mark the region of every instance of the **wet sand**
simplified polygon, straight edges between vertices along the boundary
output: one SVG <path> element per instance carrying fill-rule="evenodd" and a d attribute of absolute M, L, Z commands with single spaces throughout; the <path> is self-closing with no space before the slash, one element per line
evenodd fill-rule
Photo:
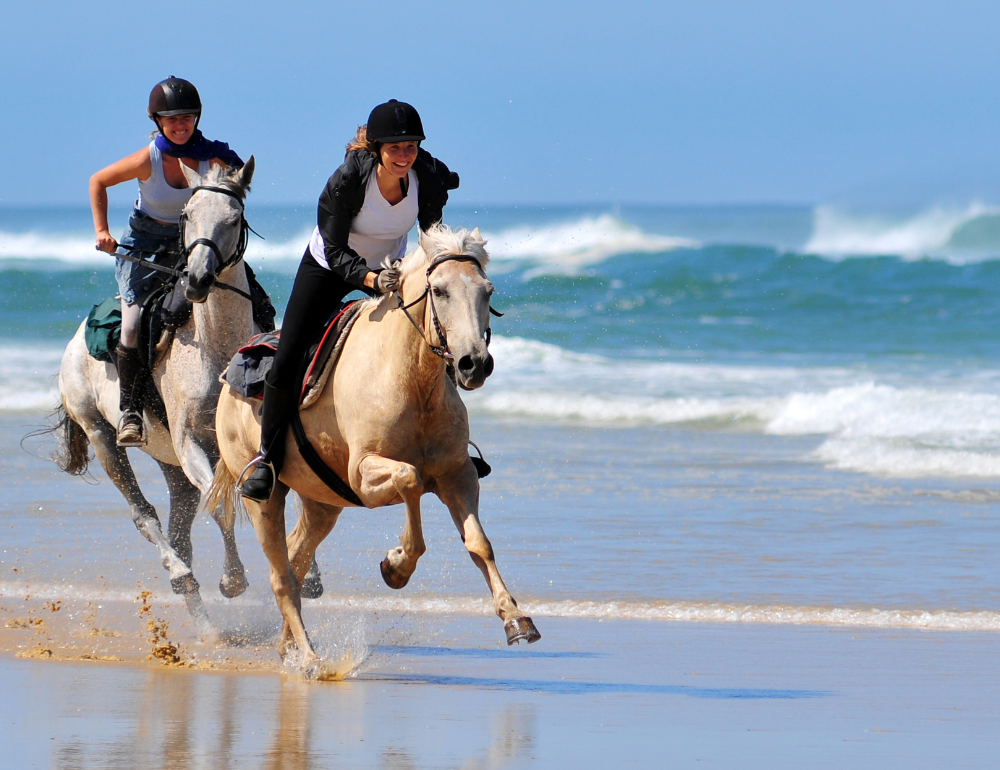
<path fill-rule="evenodd" d="M 538 618 L 545 644 L 512 650 L 472 642 L 496 635 L 493 618 L 424 616 L 398 624 L 352 678 L 342 682 L 308 682 L 264 664 L 268 672 L 254 673 L 251 666 L 198 670 L 133 659 L 129 662 L 34 660 L 0 654 L 0 680 L 7 697 L 0 699 L 0 740 L 4 767 L 93 768 L 175 767 L 250 768 L 493 768 L 528 765 L 548 768 L 642 766 L 893 768 L 994 767 L 1000 744 L 1000 639 L 994 634 L 927 632 L 864 633 L 814 627 L 742 626 L 628 621 L 610 622 Z M 33 631 L 6 629 L 4 639 Z"/>
<path fill-rule="evenodd" d="M 217 528 L 200 516 L 194 530 L 196 572 L 220 638 L 200 640 L 148 544 L 136 533 L 119 495 L 95 467 L 96 485 L 63 476 L 16 446 L 20 436 L 42 420 L 35 415 L 0 419 L 2 475 L 8 486 L 0 529 L 0 759 L 0 768 L 331 768 L 670 767 L 993 768 L 1000 753 L 1000 634 L 993 632 L 555 617 L 536 611 L 554 598 L 628 600 L 637 586 L 685 594 L 677 576 L 707 585 L 713 564 L 716 584 L 767 573 L 774 561 L 745 559 L 758 541 L 773 547 L 793 534 L 785 520 L 728 544 L 700 518 L 684 519 L 695 545 L 673 557 L 656 549 L 677 548 L 671 536 L 643 535 L 593 555 L 611 530 L 607 511 L 636 495 L 599 489 L 539 493 L 525 484 L 539 474 L 568 485 L 560 457 L 543 445 L 520 477 L 502 462 L 488 484 L 490 531 L 512 588 L 544 636 L 537 645 L 507 648 L 483 584 L 441 510 L 426 506 L 426 527 L 431 548 L 405 592 L 389 592 L 378 577 L 377 562 L 399 535 L 400 510 L 345 515 L 319 557 L 328 594 L 303 608 L 317 650 L 346 681 L 306 682 L 273 651 L 279 618 L 267 585 L 265 563 L 249 526 L 236 531 L 252 583 L 247 594 L 230 602 L 217 594 L 221 552 Z M 815 588 L 809 569 L 862 595 L 873 575 L 888 586 L 916 586 L 908 571 L 880 571 L 791 544 L 806 569 L 781 568 L 783 577 L 758 589 L 761 599 L 784 607 L 789 587 Z M 672 495 L 719 515 L 733 511 L 740 501 L 721 481 L 707 485 L 698 477 L 661 480 L 652 513 L 673 511 Z M 990 501 L 950 503 L 923 494 L 904 498 L 905 508 L 950 511 L 988 534 Z M 969 560 L 962 540 L 945 554 L 914 549 L 912 563 L 940 572 Z M 769 493 L 758 506 L 835 509 L 826 495 L 790 499 Z M 995 607 L 994 582 L 972 573 L 969 609 Z M 911 553 L 899 539 L 870 548 L 872 565 Z M 153 502 L 163 511 L 164 495 L 150 462 L 137 458 Z M 565 517 L 579 516 L 587 497 L 596 499 L 588 528 L 572 528 Z M 739 490 L 765 472 L 754 468 L 729 485 Z M 938 545 L 949 530 L 940 525 L 919 541 Z M 849 553 L 875 536 L 845 541 Z M 509 446 L 526 444 L 520 430 Z"/>

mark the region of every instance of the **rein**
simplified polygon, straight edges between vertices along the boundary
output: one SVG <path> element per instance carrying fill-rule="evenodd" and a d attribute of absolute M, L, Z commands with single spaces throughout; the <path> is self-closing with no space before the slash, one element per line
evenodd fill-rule
<path fill-rule="evenodd" d="M 398 309 L 402 310 L 405 315 L 433 353 L 447 362 L 450 367 L 454 357 L 448 348 L 447 338 L 437 315 L 429 280 L 431 274 L 437 267 L 446 262 L 453 261 L 473 262 L 481 268 L 479 260 L 469 255 L 450 255 L 438 258 L 427 268 L 425 289 L 419 297 L 408 304 L 404 304 L 401 294 L 397 291 L 392 292 L 396 295 Z M 427 297 L 433 325 L 441 345 L 433 345 L 427 338 L 425 329 L 421 328 L 407 310 L 420 302 Z M 491 307 L 489 308 L 490 314 L 502 318 L 503 314 Z M 488 346 L 491 336 L 491 330 L 487 327 L 486 340 Z"/>
<path fill-rule="evenodd" d="M 200 190 L 225 194 L 235 199 L 240 204 L 241 214 L 241 234 L 236 248 L 228 261 L 223 259 L 219 247 L 213 240 L 206 238 L 195 239 L 188 247 L 183 247 L 186 221 L 186 214 L 182 211 L 179 221 L 180 241 L 183 250 L 181 254 L 185 263 L 193 248 L 199 245 L 204 245 L 210 249 L 220 265 L 220 269 L 225 269 L 237 263 L 243 258 L 248 242 L 248 232 L 263 238 L 250 227 L 244 215 L 245 206 L 242 197 L 230 188 L 213 186 L 199 186 L 193 189 L 192 196 Z M 160 272 L 182 279 L 186 277 L 186 271 L 159 265 L 149 260 L 127 254 L 114 253 L 114 257 Z M 254 297 L 238 288 L 220 281 L 216 280 L 212 288 L 219 288 L 233 292 L 252 302 Z M 168 253 L 162 246 L 158 250 L 129 249 L 130 252 L 149 255 L 154 257 Z M 119 249 L 120 245 L 116 242 L 115 247 Z"/>

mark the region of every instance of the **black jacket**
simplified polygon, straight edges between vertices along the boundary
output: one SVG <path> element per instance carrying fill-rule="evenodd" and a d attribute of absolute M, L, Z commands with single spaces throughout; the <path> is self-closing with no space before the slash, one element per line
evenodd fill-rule
<path fill-rule="evenodd" d="M 347 154 L 345 161 L 329 179 L 319 199 L 318 210 L 318 226 L 324 241 L 326 259 L 331 269 L 352 285 L 363 287 L 365 277 L 370 270 L 363 259 L 348 245 L 351 223 L 363 207 L 367 184 L 377 164 L 375 156 L 367 150 L 356 150 Z M 422 231 L 441 220 L 443 209 L 448 199 L 448 191 L 459 187 L 459 176 L 421 148 L 413 167 L 418 179 L 418 222 Z"/>

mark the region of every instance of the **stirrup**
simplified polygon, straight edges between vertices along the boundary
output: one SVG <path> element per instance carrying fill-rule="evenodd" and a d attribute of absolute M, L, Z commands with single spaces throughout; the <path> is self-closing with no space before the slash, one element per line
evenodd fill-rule
<path fill-rule="evenodd" d="M 270 497 L 273 492 L 274 486 L 277 482 L 277 474 L 273 462 L 267 460 L 263 455 L 258 454 L 247 464 L 238 476 L 235 487 L 236 492 L 242 497 L 253 500 L 257 502 L 266 502 Z M 259 467 L 266 467 L 271 471 L 272 477 L 271 489 L 267 497 L 262 499 L 248 495 L 244 490 L 245 477 L 248 471 L 252 469 L 256 470 Z"/>
<path fill-rule="evenodd" d="M 144 425 L 142 414 L 131 410 L 126 410 L 122 414 L 116 428 L 116 443 L 118 447 L 131 448 L 144 447 L 147 443 L 147 438 L 145 434 Z M 126 422 L 130 418 L 135 418 L 139 421 L 137 425 L 130 421 Z M 124 433 L 129 428 L 133 428 L 133 432 Z"/>

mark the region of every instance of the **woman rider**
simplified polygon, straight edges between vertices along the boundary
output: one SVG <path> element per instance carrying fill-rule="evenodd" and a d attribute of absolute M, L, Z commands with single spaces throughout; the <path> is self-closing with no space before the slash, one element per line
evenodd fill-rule
<path fill-rule="evenodd" d="M 298 405 L 294 390 L 304 355 L 344 297 L 356 288 L 373 295 L 387 293 L 398 287 L 398 270 L 378 267 L 387 256 L 392 261 L 404 256 L 409 232 L 417 221 L 423 230 L 440 221 L 449 190 L 459 187 L 458 175 L 418 146 L 425 139 L 419 114 L 411 105 L 393 100 L 376 106 L 347 149 L 345 161 L 329 179 L 318 201 L 318 223 L 298 269 L 285 312 L 278 348 L 265 382 L 260 453 L 243 472 L 254 470 L 238 489 L 242 496 L 258 501 L 268 500 L 283 463 L 289 412 Z"/>
<path fill-rule="evenodd" d="M 244 163 L 225 143 L 208 141 L 198 129 L 202 108 L 200 97 L 194 85 L 188 81 L 172 76 L 154 86 L 149 98 L 147 114 L 158 127 L 149 145 L 95 173 L 90 180 L 90 197 L 98 250 L 147 259 L 161 247 L 165 248 L 151 261 L 176 261 L 180 214 L 192 193 L 180 167 L 180 162 L 204 175 L 215 164 L 240 168 Z M 122 326 L 117 358 L 122 416 L 118 426 L 117 441 L 119 446 L 141 446 L 145 444 L 142 415 L 145 365 L 138 350 L 140 311 L 144 300 L 163 283 L 163 272 L 119 258 L 116 262 L 116 274 L 122 305 Z M 125 231 L 118 244 L 109 233 L 107 188 L 132 179 L 138 179 L 139 195 Z"/>

